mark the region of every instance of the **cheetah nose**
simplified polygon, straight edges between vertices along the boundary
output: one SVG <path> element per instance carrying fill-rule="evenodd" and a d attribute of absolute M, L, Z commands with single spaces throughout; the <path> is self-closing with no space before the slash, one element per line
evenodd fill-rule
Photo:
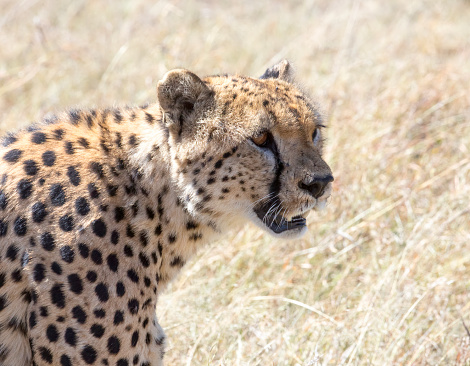
<path fill-rule="evenodd" d="M 334 181 L 334 177 L 330 174 L 325 176 L 319 177 L 315 177 L 312 181 L 307 184 L 306 184 L 302 181 L 301 180 L 298 184 L 299 188 L 300 188 L 309 192 L 313 197 L 318 198 L 322 196 L 326 187 L 328 183 Z"/>

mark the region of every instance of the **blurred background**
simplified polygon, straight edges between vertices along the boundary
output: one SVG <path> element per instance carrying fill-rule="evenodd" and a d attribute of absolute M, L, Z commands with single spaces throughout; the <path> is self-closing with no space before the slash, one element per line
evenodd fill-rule
<path fill-rule="evenodd" d="M 82 1 L 0 0 L 0 132 L 17 128 L 69 107 L 93 107 L 154 102 L 156 84 L 168 69 L 185 67 L 202 76 L 219 73 L 237 73 L 256 76 L 284 57 L 294 64 L 298 81 L 322 106 L 328 121 L 326 157 L 335 175 L 333 196 L 326 211 L 309 215 L 309 232 L 301 241 L 277 241 L 251 226 L 199 251 L 161 299 L 156 313 L 169 338 L 166 365 L 470 365 L 470 314 L 470 0 L 416 0 L 214 1 Z"/>

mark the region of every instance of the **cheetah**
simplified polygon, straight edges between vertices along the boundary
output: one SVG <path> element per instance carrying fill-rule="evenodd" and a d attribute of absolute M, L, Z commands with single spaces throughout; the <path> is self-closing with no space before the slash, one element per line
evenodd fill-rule
<path fill-rule="evenodd" d="M 298 238 L 306 232 L 306 215 L 310 210 L 324 207 L 331 192 L 333 178 L 331 170 L 322 158 L 322 117 L 319 109 L 294 82 L 291 65 L 285 60 L 270 68 L 259 78 L 221 75 L 202 78 L 185 69 L 170 70 L 157 85 L 157 102 L 146 106 L 95 110 L 73 110 L 3 137 L 0 149 L 0 364 L 4 366 L 93 365 L 129 366 L 163 365 L 165 335 L 157 320 L 156 307 L 158 296 L 200 246 L 249 221 L 278 238 Z"/>

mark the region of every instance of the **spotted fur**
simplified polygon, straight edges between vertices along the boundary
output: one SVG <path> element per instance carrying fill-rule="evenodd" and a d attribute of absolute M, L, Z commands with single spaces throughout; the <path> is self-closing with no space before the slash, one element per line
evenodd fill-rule
<path fill-rule="evenodd" d="M 293 83 L 289 64 L 285 61 L 269 69 L 260 79 L 238 76 L 217 76 L 201 79 L 187 70 L 172 70 L 157 86 L 158 103 L 144 107 L 95 110 L 74 110 L 3 138 L 0 149 L 0 364 L 4 366 L 51 365 L 87 365 L 138 366 L 162 365 L 165 337 L 155 315 L 157 296 L 201 245 L 249 219 L 273 235 L 295 237 L 305 232 L 304 219 L 297 216 L 324 205 L 331 189 L 331 171 L 321 157 L 321 117 L 315 106 Z M 263 141 L 258 147 L 254 141 Z"/>

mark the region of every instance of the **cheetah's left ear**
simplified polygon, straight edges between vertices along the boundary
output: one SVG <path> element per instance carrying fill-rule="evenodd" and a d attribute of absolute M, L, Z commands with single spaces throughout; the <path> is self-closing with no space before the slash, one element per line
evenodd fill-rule
<path fill-rule="evenodd" d="M 261 79 L 270 79 L 268 78 L 280 79 L 287 82 L 292 82 L 294 78 L 293 75 L 293 69 L 291 65 L 288 61 L 284 59 L 277 64 L 267 69 L 263 75 L 258 78 Z"/>
<path fill-rule="evenodd" d="M 159 104 L 165 113 L 168 114 L 169 119 L 166 119 L 167 126 L 176 132 L 181 133 L 182 128 L 185 121 L 192 113 L 198 104 L 203 104 L 204 100 L 212 95 L 211 91 L 203 81 L 196 74 L 184 69 L 176 69 L 166 73 L 163 79 L 158 82 L 157 87 L 157 96 Z"/>

